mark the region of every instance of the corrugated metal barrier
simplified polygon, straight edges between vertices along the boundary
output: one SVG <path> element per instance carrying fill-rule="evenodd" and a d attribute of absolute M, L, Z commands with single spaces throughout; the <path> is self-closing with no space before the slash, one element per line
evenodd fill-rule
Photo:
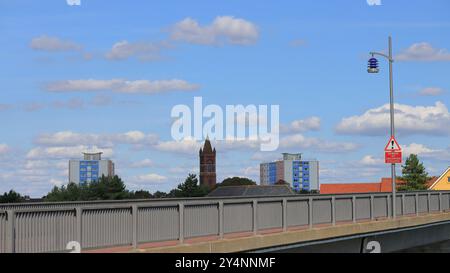
<path fill-rule="evenodd" d="M 0 211 L 0 253 L 4 253 L 7 252 L 6 246 L 7 242 L 7 215 L 6 211 Z"/>
<path fill-rule="evenodd" d="M 329 224 L 333 225 L 340 222 L 375 220 L 379 218 L 391 217 L 391 202 L 392 197 L 390 193 L 373 193 L 371 194 L 333 195 L 303 195 L 272 197 L 199 198 L 81 202 L 53 203 L 7 204 L 0 206 L 0 253 L 19 252 L 67 252 L 67 244 L 72 241 L 79 242 L 82 249 L 89 249 L 125 246 L 135 247 L 143 243 L 177 240 L 181 243 L 186 239 L 202 236 L 216 236 L 220 238 L 232 233 L 256 233 L 267 230 L 306 226 L 313 229 L 315 225 Z M 396 200 L 397 204 L 396 214 L 401 216 L 450 210 L 450 191 L 398 192 Z"/>

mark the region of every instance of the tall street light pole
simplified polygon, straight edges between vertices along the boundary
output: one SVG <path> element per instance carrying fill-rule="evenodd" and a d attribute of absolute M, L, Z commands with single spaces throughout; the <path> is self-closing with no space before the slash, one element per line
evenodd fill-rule
<path fill-rule="evenodd" d="M 368 73 L 379 73 L 378 65 L 378 61 L 374 57 L 374 55 L 378 55 L 386 58 L 389 62 L 389 70 L 390 92 L 390 125 L 391 137 L 395 138 L 394 114 L 394 106 L 393 83 L 393 73 L 392 69 L 394 60 L 393 61 L 392 48 L 392 39 L 389 35 L 389 55 L 377 52 L 369 52 L 373 57 L 369 60 L 369 64 Z M 392 190 L 392 217 L 395 218 L 396 216 L 396 184 L 395 163 L 392 163 L 391 166 Z"/>

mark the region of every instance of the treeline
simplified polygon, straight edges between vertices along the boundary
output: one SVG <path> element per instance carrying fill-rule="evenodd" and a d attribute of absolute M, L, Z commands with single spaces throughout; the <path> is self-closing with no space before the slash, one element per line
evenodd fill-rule
<path fill-rule="evenodd" d="M 10 192 L 6 192 L 2 195 L 0 195 L 0 203 L 12 203 L 23 202 L 30 199 L 29 196 L 23 196 L 20 194 L 12 190 L 8 191 Z"/>
<path fill-rule="evenodd" d="M 127 190 L 125 184 L 120 177 L 116 176 L 112 177 L 107 177 L 103 176 L 97 181 L 92 182 L 86 185 L 79 185 L 74 183 L 70 183 L 59 187 L 55 186 L 47 195 L 42 198 L 42 201 L 83 201 L 106 200 L 139 199 L 164 198 L 201 197 L 206 196 L 211 190 L 208 188 L 199 185 L 196 174 L 189 174 L 183 183 L 181 183 L 175 188 L 168 192 L 157 191 L 153 193 L 145 190 L 131 191 Z M 406 160 L 402 168 L 402 176 L 397 178 L 405 182 L 399 189 L 400 191 L 427 190 L 427 181 L 430 180 L 423 164 L 415 154 L 411 154 Z M 12 190 L 0 196 L 0 203 L 12 203 L 30 201 L 29 196 L 24 196 Z M 224 180 L 215 187 L 226 186 L 251 185 L 256 185 L 256 182 L 247 178 L 239 177 L 232 177 Z M 283 181 L 278 181 L 277 184 L 287 184 Z M 298 192 L 301 194 L 312 193 L 310 192 Z"/>
<path fill-rule="evenodd" d="M 53 202 L 60 201 L 84 201 L 107 200 L 140 199 L 163 198 L 204 197 L 213 189 L 199 185 L 198 177 L 194 174 L 189 174 L 183 183 L 181 183 L 175 188 L 168 192 L 157 191 L 153 193 L 146 190 L 131 191 L 127 190 L 125 184 L 120 177 L 116 176 L 112 177 L 103 176 L 97 181 L 92 182 L 86 185 L 80 185 L 72 183 L 58 187 L 54 187 L 51 192 L 44 197 L 44 201 L 49 201 Z M 244 185 L 255 185 L 257 183 L 247 178 L 237 177 L 228 178 L 215 186 L 217 187 L 221 186 Z"/>
<path fill-rule="evenodd" d="M 127 190 L 125 184 L 120 177 L 116 176 L 111 177 L 103 176 L 98 180 L 85 185 L 79 185 L 74 183 L 70 183 L 59 187 L 55 186 L 43 199 L 46 201 L 54 202 L 59 201 L 84 201 L 107 200 L 139 199 L 181 197 L 199 197 L 207 195 L 209 191 L 208 188 L 198 185 L 198 180 L 195 174 L 189 174 L 184 183 L 179 184 L 176 188 L 167 193 L 165 192 L 158 191 L 153 194 L 145 190 L 131 191 Z"/>
<path fill-rule="evenodd" d="M 70 183 L 66 185 L 56 186 L 39 201 L 55 202 L 68 201 L 84 201 L 107 200 L 141 199 L 164 198 L 202 197 L 207 195 L 212 189 L 199 185 L 198 177 L 194 174 L 189 174 L 183 183 L 181 183 L 175 188 L 168 192 L 157 191 L 153 193 L 146 190 L 131 191 L 126 189 L 126 185 L 118 175 L 111 177 L 103 176 L 98 180 L 85 185 L 81 185 L 74 183 Z M 27 196 L 23 196 L 13 190 L 0 196 L 0 203 L 10 203 L 25 202 L 31 199 Z M 223 186 L 244 185 L 256 185 L 256 182 L 247 178 L 237 177 L 232 177 L 224 180 L 215 187 Z"/>

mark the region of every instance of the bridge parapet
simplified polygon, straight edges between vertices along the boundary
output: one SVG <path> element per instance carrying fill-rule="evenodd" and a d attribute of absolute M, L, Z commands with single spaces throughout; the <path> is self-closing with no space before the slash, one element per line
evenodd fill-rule
<path fill-rule="evenodd" d="M 143 244 L 172 241 L 177 244 L 200 237 L 210 237 L 221 239 L 228 235 L 247 233 L 251 235 L 271 231 L 282 232 L 295 227 L 311 229 L 323 225 L 335 225 L 346 222 L 375 221 L 379 219 L 391 218 L 391 193 L 374 193 L 372 194 L 330 195 L 309 195 L 244 198 L 205 198 L 117 201 L 99 202 L 35 203 L 22 205 L 6 205 L 0 208 L 0 252 L 64 252 L 68 243 L 72 241 L 78 242 L 82 249 L 91 249 L 124 246 L 135 248 Z M 397 193 L 397 216 L 426 214 L 450 210 L 450 191 L 422 191 Z"/>

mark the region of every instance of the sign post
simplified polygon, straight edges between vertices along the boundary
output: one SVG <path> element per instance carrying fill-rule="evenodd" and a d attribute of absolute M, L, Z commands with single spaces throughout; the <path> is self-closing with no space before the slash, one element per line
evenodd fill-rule
<path fill-rule="evenodd" d="M 396 218 L 396 208 L 395 204 L 396 192 L 396 183 L 395 168 L 395 164 L 401 164 L 402 162 L 402 151 L 400 146 L 393 135 L 392 135 L 389 141 L 385 147 L 385 163 L 390 164 L 391 164 L 392 176 L 392 218 Z"/>
<path fill-rule="evenodd" d="M 394 99 L 393 76 L 393 63 L 394 61 L 392 51 L 392 39 L 390 35 L 388 41 L 388 46 L 389 50 L 388 55 L 384 53 L 376 52 L 369 52 L 373 56 L 369 61 L 368 73 L 379 73 L 378 63 L 374 56 L 377 55 L 381 56 L 385 58 L 389 61 L 389 69 L 390 103 L 390 129 L 391 139 L 390 143 L 392 146 L 396 143 L 395 139 L 394 112 Z M 395 163 L 391 163 L 392 191 L 392 218 L 396 218 L 396 187 L 395 178 L 396 180 L 395 171 Z M 398 162 L 400 157 L 400 164 L 401 162 L 401 151 L 399 146 L 399 150 L 391 149 L 385 152 L 389 152 L 389 154 L 385 153 L 385 159 L 386 163 L 396 161 L 394 162 Z M 393 139 L 394 143 L 391 143 Z"/>

